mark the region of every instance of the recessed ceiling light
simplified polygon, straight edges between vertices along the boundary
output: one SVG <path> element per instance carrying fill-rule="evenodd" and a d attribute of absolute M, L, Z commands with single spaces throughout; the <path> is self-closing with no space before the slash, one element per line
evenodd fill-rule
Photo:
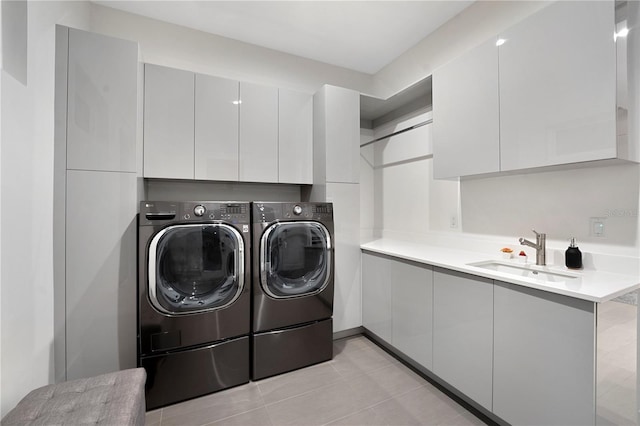
<path fill-rule="evenodd" d="M 506 41 L 506 39 L 499 38 L 496 42 L 496 46 L 500 46 L 504 44 Z"/>

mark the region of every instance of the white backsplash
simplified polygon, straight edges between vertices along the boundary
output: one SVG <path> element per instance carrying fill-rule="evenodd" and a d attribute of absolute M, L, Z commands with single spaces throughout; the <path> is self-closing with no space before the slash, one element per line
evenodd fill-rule
<path fill-rule="evenodd" d="M 579 246 L 588 243 L 610 246 L 609 250 L 616 251 L 626 248 L 638 254 L 638 208 L 639 204 L 640 164 L 626 164 L 600 167 L 588 167 L 565 170 L 463 180 L 460 184 L 461 194 L 462 224 L 464 232 L 494 235 L 533 236 L 531 229 L 546 233 L 548 238 L 568 243 L 571 237 L 576 237 Z M 591 218 L 600 218 L 605 227 L 603 236 L 597 237 L 590 228 Z"/>

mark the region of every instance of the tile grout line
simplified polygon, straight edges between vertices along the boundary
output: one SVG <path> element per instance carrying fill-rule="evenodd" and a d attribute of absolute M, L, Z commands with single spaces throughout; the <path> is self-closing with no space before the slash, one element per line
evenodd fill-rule
<path fill-rule="evenodd" d="M 329 422 L 322 425 L 322 426 L 326 426 L 331 424 L 335 422 L 365 411 L 368 410 L 373 410 L 377 406 L 401 396 L 417 390 L 421 388 L 426 387 L 426 384 L 423 384 L 414 388 L 389 396 L 389 397 L 375 403 L 353 412 L 349 414 L 336 419 L 334 419 Z"/>
<path fill-rule="evenodd" d="M 241 388 L 245 387 L 249 390 L 251 386 L 257 387 L 257 384 L 254 382 L 250 382 L 241 385 L 215 392 L 202 396 L 203 397 L 212 397 L 220 393 L 227 391 L 232 391 L 241 392 Z M 188 410 L 189 415 L 190 414 L 204 410 L 210 409 L 210 406 L 203 406 L 199 408 L 194 410 Z M 244 414 L 248 412 L 252 411 L 256 408 L 251 409 L 242 411 L 243 412 L 236 413 L 231 416 L 228 416 L 225 418 L 232 417 L 239 414 Z M 167 418 L 168 419 L 185 415 L 186 413 L 180 413 L 175 414 Z M 195 398 L 176 404 L 177 405 L 189 402 L 198 400 L 200 398 Z M 164 410 L 168 407 L 172 407 L 173 405 L 162 408 L 161 419 L 164 420 Z M 210 424 L 222 419 L 219 419 L 212 422 L 205 423 L 198 426 L 202 426 Z M 260 393 L 260 397 L 262 400 L 262 404 L 264 407 L 264 399 Z"/>
<path fill-rule="evenodd" d="M 329 383 L 321 386 L 317 388 L 311 389 L 301 393 L 284 398 L 280 400 L 269 403 L 264 405 L 266 409 L 267 408 L 276 404 L 296 398 L 325 388 L 331 386 L 332 386 L 342 381 L 346 382 L 345 378 L 340 377 L 340 379 L 332 383 Z"/>
<path fill-rule="evenodd" d="M 206 423 L 199 426 L 210 426 L 216 424 L 234 417 L 242 415 L 256 411 L 262 409 L 266 409 L 265 405 L 263 404 L 264 405 L 239 413 L 238 413 L 218 419 L 212 422 Z M 272 425 L 271 419 L 269 417 L 270 424 Z M 268 416 L 268 411 L 267 414 Z"/>

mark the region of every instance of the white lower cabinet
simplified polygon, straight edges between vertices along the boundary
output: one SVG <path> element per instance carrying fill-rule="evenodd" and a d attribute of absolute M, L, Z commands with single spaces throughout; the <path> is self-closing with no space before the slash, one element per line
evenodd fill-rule
<path fill-rule="evenodd" d="M 434 267 L 433 278 L 434 293 L 433 324 L 433 372 L 445 381 L 487 409 L 492 410 L 493 341 L 493 280 Z"/>
<path fill-rule="evenodd" d="M 433 306 L 433 288 L 431 267 L 401 260 L 397 260 L 379 255 L 363 253 L 362 260 L 363 294 L 363 324 L 365 328 L 394 347 L 419 364 L 430 370 L 432 362 L 432 327 L 431 322 Z"/>
<path fill-rule="evenodd" d="M 427 265 L 419 264 L 379 254 L 362 252 L 363 326 L 395 349 L 423 366 L 449 385 L 508 424 L 519 425 L 595 425 L 596 303 Z"/>
<path fill-rule="evenodd" d="M 373 254 L 362 253 L 362 272 L 363 326 L 378 337 L 390 343 L 392 336 L 392 305 L 391 300 L 392 290 L 391 277 L 389 267 L 392 261 L 385 257 Z"/>
<path fill-rule="evenodd" d="M 391 276 L 390 282 L 393 286 L 392 305 L 392 345 L 419 364 L 428 369 L 432 369 L 432 331 L 433 295 L 433 276 L 431 267 L 399 260 L 390 262 L 389 269 Z"/>
<path fill-rule="evenodd" d="M 136 337 L 135 333 L 136 307 L 136 173 L 130 173 L 68 170 L 67 175 L 66 202 L 66 283 L 65 287 L 66 379 L 71 380 L 134 367 L 136 362 Z"/>
<path fill-rule="evenodd" d="M 595 425 L 595 303 L 501 282 L 495 282 L 494 327 L 494 391 L 493 412 L 511 425 Z"/>

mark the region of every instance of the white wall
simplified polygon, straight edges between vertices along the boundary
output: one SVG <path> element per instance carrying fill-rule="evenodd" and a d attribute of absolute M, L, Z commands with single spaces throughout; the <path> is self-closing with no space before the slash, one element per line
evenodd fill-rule
<path fill-rule="evenodd" d="M 515 243 L 518 237 L 533 238 L 532 228 L 547 234 L 548 239 L 567 245 L 571 236 L 577 237 L 578 245 L 584 249 L 586 244 L 608 245 L 607 252 L 637 256 L 640 245 L 638 241 L 638 216 L 640 164 L 594 167 L 464 180 L 461 183 L 462 221 L 464 232 L 505 236 Z M 606 229 L 603 237 L 594 236 L 590 229 L 590 218 L 601 217 Z"/>
<path fill-rule="evenodd" d="M 372 76 L 265 48 L 155 20 L 97 5 L 91 5 L 91 31 L 126 39 L 138 41 L 145 62 L 153 63 L 238 80 L 314 93 L 324 84 L 329 84 L 365 92 L 369 91 L 372 86 Z"/>
<path fill-rule="evenodd" d="M 361 148 L 361 161 L 360 165 L 361 181 L 361 241 L 365 242 L 385 235 L 406 238 L 426 237 L 431 231 L 460 231 L 460 226 L 451 227 L 451 218 L 455 218 L 455 224 L 459 222 L 459 189 L 458 181 L 441 181 L 433 179 L 433 160 L 430 125 L 422 126 L 376 142 Z M 361 145 L 376 137 L 380 138 L 411 126 L 431 119 L 431 113 L 428 109 L 414 111 L 372 130 L 361 128 Z"/>
<path fill-rule="evenodd" d="M 26 86 L 3 71 L 1 76 L 2 98 L 1 112 L 0 179 L 2 187 L 0 194 L 0 231 L 2 236 L 0 250 L 1 332 L 1 401 L 0 414 L 5 415 L 28 391 L 52 382 L 54 374 L 53 337 L 53 191 L 54 85 L 55 23 L 83 28 L 88 22 L 88 4 L 77 2 L 48 2 L 28 1 L 27 82 Z"/>

